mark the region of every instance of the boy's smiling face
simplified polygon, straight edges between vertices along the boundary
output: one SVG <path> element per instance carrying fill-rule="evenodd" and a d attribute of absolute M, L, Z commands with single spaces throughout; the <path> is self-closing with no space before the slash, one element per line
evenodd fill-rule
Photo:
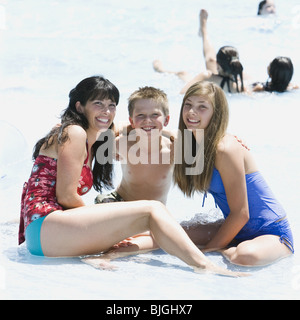
<path fill-rule="evenodd" d="M 161 107 L 155 101 L 151 99 L 140 99 L 135 102 L 132 117 L 128 117 L 131 124 L 132 128 L 137 129 L 141 129 L 148 133 L 151 133 L 151 130 L 156 129 L 160 131 L 168 124 L 169 120 L 169 115 L 165 116 L 163 112 Z"/>

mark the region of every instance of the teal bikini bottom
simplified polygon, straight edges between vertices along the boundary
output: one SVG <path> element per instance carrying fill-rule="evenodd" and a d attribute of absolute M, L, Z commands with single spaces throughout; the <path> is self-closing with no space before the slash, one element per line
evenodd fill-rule
<path fill-rule="evenodd" d="M 40 235 L 42 224 L 46 216 L 39 218 L 34 221 L 28 225 L 25 232 L 25 236 L 27 247 L 27 248 L 32 255 L 43 256 L 44 256 L 44 254 L 42 250 L 41 243 Z"/>

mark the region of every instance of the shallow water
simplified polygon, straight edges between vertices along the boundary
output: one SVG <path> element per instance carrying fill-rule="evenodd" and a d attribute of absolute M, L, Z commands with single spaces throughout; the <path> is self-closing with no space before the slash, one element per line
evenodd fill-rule
<path fill-rule="evenodd" d="M 295 238 L 295 255 L 267 267 L 250 269 L 230 265 L 217 253 L 207 254 L 213 261 L 232 270 L 251 271 L 252 277 L 237 279 L 195 274 L 179 260 L 160 251 L 115 261 L 120 270 L 113 272 L 99 271 L 81 263 L 78 259 L 53 259 L 30 256 L 24 245 L 17 247 L 19 204 L 22 184 L 28 177 L 31 165 L 31 151 L 36 140 L 47 132 L 49 128 L 59 121 L 58 116 L 67 103 L 68 92 L 83 78 L 95 74 L 102 74 L 116 84 L 121 92 L 116 121 L 127 121 L 127 97 L 140 86 L 153 85 L 165 90 L 169 97 L 171 120 L 168 128 L 175 130 L 182 97 L 178 93 L 183 83 L 174 77 L 155 73 L 152 68 L 152 61 L 157 58 L 161 59 L 166 67 L 176 70 L 187 70 L 194 73 L 204 68 L 201 43 L 197 35 L 199 9 L 205 5 L 209 12 L 209 30 L 216 49 L 225 44 L 237 46 L 246 72 L 256 81 L 266 81 L 266 66 L 275 56 L 284 55 L 291 57 L 295 69 L 293 82 L 300 84 L 300 45 L 298 40 L 300 31 L 300 8 L 296 0 L 290 0 L 288 7 L 283 0 L 276 0 L 278 14 L 276 18 L 256 17 L 257 1 L 251 0 L 238 4 L 232 0 L 223 1 L 225 5 L 220 6 L 220 0 L 202 1 L 190 0 L 188 7 L 183 0 L 173 1 L 137 1 L 133 0 L 89 1 L 87 7 L 85 1 L 57 1 L 11 0 L 0 2 L 0 96 L 2 108 L 0 119 L 1 128 L 0 170 L 0 294 L 3 298 L 32 299 L 170 299 L 300 299 L 300 257 L 298 252 L 300 221 L 297 204 L 299 193 L 300 170 L 298 165 L 300 156 L 298 125 L 300 90 L 282 94 L 228 95 L 230 110 L 229 131 L 243 138 L 251 149 L 264 176 L 287 212 Z M 198 195 L 193 199 L 185 199 L 175 187 L 170 193 L 168 207 L 179 221 L 205 216 L 214 219 L 219 216 L 210 197 L 202 209 L 202 196 Z M 93 191 L 85 197 L 87 203 L 92 202 L 95 195 Z M 120 179 L 120 172 L 117 167 L 116 182 Z"/>

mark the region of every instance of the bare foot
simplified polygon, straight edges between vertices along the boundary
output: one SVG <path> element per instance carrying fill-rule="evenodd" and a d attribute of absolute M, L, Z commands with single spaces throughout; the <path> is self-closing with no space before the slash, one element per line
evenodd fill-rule
<path fill-rule="evenodd" d="M 155 71 L 161 73 L 165 72 L 163 68 L 162 63 L 160 60 L 154 60 L 153 63 L 153 67 Z"/>
<path fill-rule="evenodd" d="M 184 80 L 182 81 L 187 82 L 191 80 L 191 76 L 188 72 L 184 71 L 178 71 L 180 72 L 173 71 L 169 71 L 164 69 L 161 61 L 159 60 L 154 60 L 153 63 L 153 67 L 156 72 L 163 73 L 173 74 L 179 77 L 179 79 Z"/>
<path fill-rule="evenodd" d="M 117 268 L 117 267 L 111 264 L 109 258 L 103 258 L 96 256 L 98 257 L 90 257 L 81 259 L 81 261 L 97 269 L 108 270 L 110 271 L 118 269 Z"/>
<path fill-rule="evenodd" d="M 198 34 L 201 38 L 206 31 L 206 27 L 207 23 L 208 13 L 205 9 L 201 9 L 199 17 L 200 19 L 200 26 Z"/>
<path fill-rule="evenodd" d="M 194 271 L 197 273 L 209 273 L 223 276 L 232 277 L 236 277 L 234 278 L 241 277 L 245 277 L 250 276 L 250 274 L 242 272 L 237 272 L 231 271 L 227 269 L 220 267 L 216 265 L 211 262 L 208 262 L 207 266 L 203 268 L 198 267 L 194 267 Z"/>

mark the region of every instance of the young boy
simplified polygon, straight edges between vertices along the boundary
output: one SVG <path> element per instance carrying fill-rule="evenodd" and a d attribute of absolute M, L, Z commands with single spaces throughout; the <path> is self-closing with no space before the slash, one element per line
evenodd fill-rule
<path fill-rule="evenodd" d="M 127 134 L 122 134 L 116 138 L 116 158 L 121 161 L 122 175 L 122 179 L 120 184 L 115 191 L 108 195 L 98 195 L 94 203 L 142 200 L 158 200 L 165 204 L 167 200 L 167 195 L 171 185 L 172 177 L 174 144 L 172 140 L 162 135 L 163 128 L 168 125 L 169 119 L 169 110 L 167 96 L 162 90 L 151 87 L 142 87 L 130 95 L 128 104 L 129 118 L 132 130 Z"/>
<path fill-rule="evenodd" d="M 162 90 L 151 87 L 143 87 L 131 94 L 128 100 L 129 119 L 131 127 L 131 132 L 122 132 L 116 139 L 116 159 L 121 162 L 122 174 L 122 179 L 119 185 L 115 191 L 106 195 L 99 194 L 95 199 L 95 203 L 142 200 L 158 200 L 165 204 L 172 180 L 174 151 L 174 139 L 163 135 L 163 128 L 168 125 L 169 119 L 169 111 L 167 95 Z M 159 248 L 150 234 L 147 232 L 142 234 L 136 235 L 116 245 L 108 252 L 100 257 L 91 257 L 83 259 L 84 262 L 98 268 L 102 268 L 111 269 L 110 260 L 140 252 L 145 252 Z"/>

